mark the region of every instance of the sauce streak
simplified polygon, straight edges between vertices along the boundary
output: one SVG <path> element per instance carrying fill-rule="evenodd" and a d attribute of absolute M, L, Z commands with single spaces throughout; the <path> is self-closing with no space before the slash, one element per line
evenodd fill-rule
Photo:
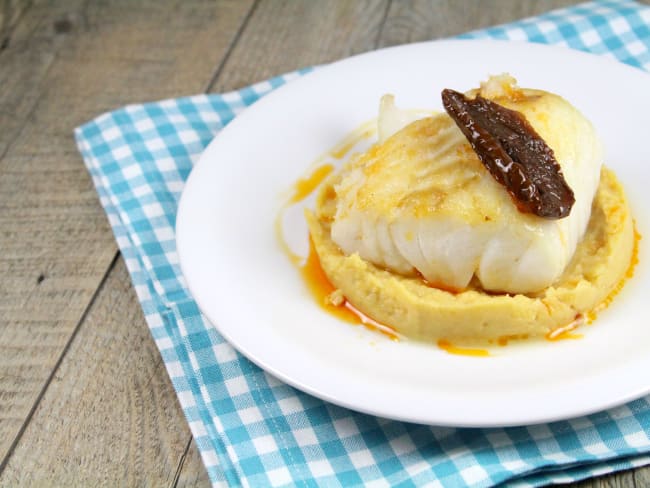
<path fill-rule="evenodd" d="M 329 296 L 337 290 L 330 282 L 321 266 L 318 255 L 310 238 L 309 254 L 303 266 L 299 267 L 303 279 L 306 284 L 308 289 L 318 305 L 325 311 L 343 321 L 356 325 L 362 325 L 371 330 L 378 332 L 395 341 L 399 340 L 399 336 L 395 330 L 372 319 L 354 307 L 347 299 L 343 298 L 340 305 L 335 305 L 329 300 Z"/>
<path fill-rule="evenodd" d="M 499 346 L 504 347 L 508 345 L 510 341 L 521 341 L 526 340 L 530 337 L 529 336 L 528 334 L 515 334 L 511 335 L 503 336 L 496 338 L 496 342 Z"/>
<path fill-rule="evenodd" d="M 298 268 L 310 293 L 321 308 L 339 319 L 355 325 L 362 325 L 371 330 L 378 332 L 395 341 L 399 340 L 400 336 L 394 329 L 378 322 L 354 307 L 345 297 L 341 297 L 341 304 L 335 305 L 329 297 L 337 290 L 327 277 L 322 267 L 311 238 L 309 240 L 309 252 L 304 264 L 301 264 L 302 258 L 292 252 L 283 237 L 281 220 L 282 212 L 280 212 L 275 225 L 277 238 L 286 254 Z M 638 262 L 639 241 L 641 237 L 634 225 L 634 246 L 631 261 L 624 276 L 605 299 L 594 310 L 578 315 L 574 321 L 547 334 L 546 339 L 550 341 L 556 341 L 568 339 L 579 339 L 584 336 L 572 331 L 584 323 L 590 324 L 596 319 L 597 313 L 605 309 L 622 289 L 626 282 L 633 276 L 635 267 Z M 284 209 L 305 199 L 313 192 L 334 169 L 332 164 L 328 163 L 317 166 L 308 177 L 299 179 L 294 186 L 292 195 L 285 205 Z M 330 157 L 341 159 L 361 140 L 370 136 L 372 131 L 365 128 L 365 124 L 329 152 Z M 490 351 L 483 349 L 458 347 L 442 338 L 437 344 L 439 348 L 451 354 L 475 357 L 491 357 Z M 511 340 L 515 341 L 528 339 L 528 335 L 501 336 L 496 341 L 499 346 L 506 346 Z M 423 279 L 425 285 L 438 288 L 442 288 Z M 464 290 L 447 290 L 452 293 L 458 293 Z"/>
<path fill-rule="evenodd" d="M 356 140 L 350 140 L 345 144 L 341 146 L 334 149 L 330 152 L 331 156 L 337 159 L 341 159 L 355 146 L 358 141 Z"/>
<path fill-rule="evenodd" d="M 583 334 L 576 334 L 571 332 L 584 322 L 584 317 L 579 313 L 575 320 L 569 324 L 565 326 L 557 328 L 546 335 L 546 339 L 553 342 L 555 341 L 571 339 L 574 340 L 583 338 Z"/>
<path fill-rule="evenodd" d="M 325 164 L 316 168 L 308 178 L 302 178 L 297 181 L 294 186 L 294 193 L 289 200 L 290 205 L 301 201 L 311 194 L 334 169 L 333 165 L 329 164 Z"/>
<path fill-rule="evenodd" d="M 641 234 L 637 231 L 636 224 L 634 224 L 634 243 L 631 260 L 627 270 L 623 277 L 612 290 L 606 298 L 593 310 L 586 314 L 586 321 L 589 325 L 596 319 L 597 314 L 608 307 L 616 296 L 620 293 L 627 281 L 633 277 L 635 268 L 639 261 L 639 242 L 642 238 Z"/>
<path fill-rule="evenodd" d="M 553 338 L 548 340 L 552 341 L 567 340 L 574 340 L 581 339 L 585 336 L 582 334 L 572 333 L 571 331 L 567 331 L 557 335 Z"/>
<path fill-rule="evenodd" d="M 568 339 L 573 340 L 583 338 L 583 335 L 571 332 L 581 325 L 586 324 L 590 325 L 597 318 L 597 314 L 608 307 L 612 302 L 615 297 L 619 294 L 628 280 L 633 277 L 635 268 L 639 261 L 638 255 L 639 249 L 639 242 L 642 237 L 634 224 L 634 242 L 632 254 L 630 262 L 625 274 L 603 301 L 592 310 L 588 311 L 583 314 L 578 314 L 573 322 L 565 326 L 557 328 L 546 335 L 546 339 L 550 341 L 555 341 Z"/>
<path fill-rule="evenodd" d="M 440 339 L 437 344 L 439 348 L 451 354 L 466 356 L 479 357 L 485 357 L 490 356 L 490 352 L 484 349 L 468 348 L 457 347 L 446 340 Z"/>
<path fill-rule="evenodd" d="M 329 152 L 330 156 L 336 159 L 343 159 L 350 151 L 353 148 L 361 141 L 365 139 L 368 139 L 372 136 L 376 129 L 376 122 L 372 120 L 363 124 L 347 136 L 333 148 Z"/>

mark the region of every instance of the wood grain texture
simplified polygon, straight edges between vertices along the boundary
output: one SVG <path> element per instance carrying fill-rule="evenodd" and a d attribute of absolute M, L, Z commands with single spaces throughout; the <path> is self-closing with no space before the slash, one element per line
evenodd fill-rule
<path fill-rule="evenodd" d="M 210 483 L 207 473 L 202 463 L 198 449 L 193 438 L 191 443 L 188 447 L 183 463 L 179 467 L 179 473 L 177 479 L 175 488 L 208 487 Z"/>
<path fill-rule="evenodd" d="M 129 103 L 202 91 L 211 79 L 215 65 L 221 61 L 252 3 L 233 0 L 216 5 L 209 1 L 180 2 L 173 9 L 158 2 L 85 2 L 72 0 L 34 4 L 15 28 L 14 41 L 0 55 L 0 111 L 18 121 L 0 133 L 14 132 L 5 142 L 4 153 L 0 153 L 0 362 L 0 464 L 7 454 L 45 385 L 117 251 L 114 239 L 89 177 L 73 141 L 72 128 L 104 111 Z"/>
<path fill-rule="evenodd" d="M 218 92 L 239 88 L 254 82 L 297 69 L 328 62 L 373 49 L 376 43 L 388 6 L 388 0 L 361 0 L 352 2 L 345 0 L 302 1 L 288 0 L 261 1 L 256 7 L 241 36 L 210 90 Z"/>
<path fill-rule="evenodd" d="M 99 293 L 56 374 L 0 479 L 0 486 L 96 486 L 100 485 L 123 486 L 171 486 L 177 467 L 191 436 L 158 351 L 150 336 L 124 264 L 121 258 Z"/>
<path fill-rule="evenodd" d="M 585 480 L 574 485 L 578 488 L 628 488 L 632 487 L 637 488 L 645 488 L 650 487 L 650 466 L 614 473 L 591 479 Z"/>
<path fill-rule="evenodd" d="M 20 139 L 22 130 L 31 124 L 43 126 L 36 121 L 35 106 L 44 95 L 46 78 L 62 42 L 61 36 L 43 27 L 62 13 L 57 6 L 48 11 L 34 5 L 15 29 L 11 45 L 0 54 L 0 115 L 3 129 L 0 135 L 0 250 L 0 344 L 0 462 L 3 458 L 24 422 L 83 311 L 84 304 L 90 299 L 114 254 L 115 246 L 110 237 L 105 219 L 98 210 L 87 175 L 77 165 L 55 156 L 35 157 L 28 153 L 8 153 Z M 70 156 L 74 155 L 74 145 L 41 139 L 30 150 L 43 152 L 65 146 Z M 65 245 L 79 240 L 79 254 L 73 255 Z M 80 8 L 81 2 L 70 1 L 67 6 L 72 12 Z M 89 281 L 88 275 L 97 275 L 97 279 Z"/>
<path fill-rule="evenodd" d="M 650 466 L 645 467 L 634 470 L 634 485 L 639 488 L 646 487 L 650 487 Z"/>
<path fill-rule="evenodd" d="M 0 0 L 0 51 L 1 51 L 7 48 L 11 41 L 11 34 L 13 29 L 25 11 L 31 6 L 31 2 L 26 0 Z"/>
<path fill-rule="evenodd" d="M 383 47 L 410 42 L 416 42 L 447 37 L 478 29 L 509 22 L 538 14 L 557 8 L 572 5 L 580 2 L 576 0 L 547 0 L 543 2 L 498 0 L 463 1 L 447 0 L 399 0 L 391 3 L 379 46 Z"/>
<path fill-rule="evenodd" d="M 39 97 L 44 90 L 43 81 L 56 56 L 67 37 L 60 32 L 55 31 L 53 25 L 67 12 L 71 15 L 82 8 L 82 0 L 68 0 L 44 8 L 36 4 L 25 8 L 23 14 L 14 19 L 15 25 L 10 25 L 5 34 L 4 49 L 0 50 L 0 125 L 3 129 L 0 133 L 0 158 L 5 154 L 11 142 L 15 139 L 33 110 Z"/>
<path fill-rule="evenodd" d="M 630 470 L 585 480 L 579 483 L 576 483 L 577 488 L 628 488 L 632 487 L 637 488 L 641 488 L 647 485 L 637 485 L 635 481 L 634 471 Z"/>

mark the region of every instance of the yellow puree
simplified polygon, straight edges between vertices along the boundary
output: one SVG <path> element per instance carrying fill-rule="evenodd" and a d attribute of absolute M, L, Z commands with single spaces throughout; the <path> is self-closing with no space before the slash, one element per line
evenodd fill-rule
<path fill-rule="evenodd" d="M 489 294 L 476 288 L 454 293 L 431 287 L 416 277 L 404 277 L 379 268 L 367 262 L 355 254 L 346 257 L 330 239 L 330 227 L 336 208 L 335 175 L 325 183 L 318 196 L 315 213 L 307 212 L 310 233 L 323 270 L 329 280 L 353 306 L 376 321 L 394 328 L 399 333 L 411 338 L 441 344 L 466 345 L 502 342 L 503 338 L 534 337 L 558 337 L 566 326 L 587 317 L 615 291 L 625 276 L 632 260 L 635 238 L 633 223 L 623 189 L 612 170 L 603 167 L 600 184 L 593 205 L 591 219 L 586 233 L 572 261 L 559 281 L 542 292 L 530 295 Z"/>

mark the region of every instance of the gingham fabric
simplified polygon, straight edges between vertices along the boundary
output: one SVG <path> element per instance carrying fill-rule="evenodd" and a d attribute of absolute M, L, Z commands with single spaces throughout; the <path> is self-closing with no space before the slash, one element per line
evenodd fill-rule
<path fill-rule="evenodd" d="M 520 487 L 571 481 L 650 463 L 650 396 L 612 410 L 577 419 L 530 427 L 489 429 L 457 429 L 416 425 L 372 417 L 329 404 L 281 383 L 238 354 L 202 316 L 183 283 L 175 246 L 174 226 L 178 201 L 187 177 L 205 146 L 236 114 L 275 88 L 304 73 L 308 69 L 225 94 L 203 95 L 127 107 L 102 115 L 76 130 L 76 138 L 127 265 L 147 321 L 166 366 L 213 485 L 383 486 L 489 486 L 504 482 Z M 611 57 L 646 70 L 650 68 L 650 9 L 628 0 L 589 3 L 502 26 L 466 34 L 460 37 L 512 39 L 562 45 Z"/>

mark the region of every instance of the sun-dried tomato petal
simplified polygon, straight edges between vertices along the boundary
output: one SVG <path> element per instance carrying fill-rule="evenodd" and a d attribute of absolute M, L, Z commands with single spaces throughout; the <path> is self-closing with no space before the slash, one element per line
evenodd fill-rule
<path fill-rule="evenodd" d="M 558 219 L 568 216 L 575 201 L 574 193 L 565 180 L 561 168 L 554 155 L 553 151 L 537 133 L 522 114 L 479 96 L 471 100 L 461 93 L 446 88 L 442 93 L 442 98 L 445 109 L 463 133 L 481 161 L 495 179 L 506 188 L 520 211 L 533 214 L 550 219 Z"/>

